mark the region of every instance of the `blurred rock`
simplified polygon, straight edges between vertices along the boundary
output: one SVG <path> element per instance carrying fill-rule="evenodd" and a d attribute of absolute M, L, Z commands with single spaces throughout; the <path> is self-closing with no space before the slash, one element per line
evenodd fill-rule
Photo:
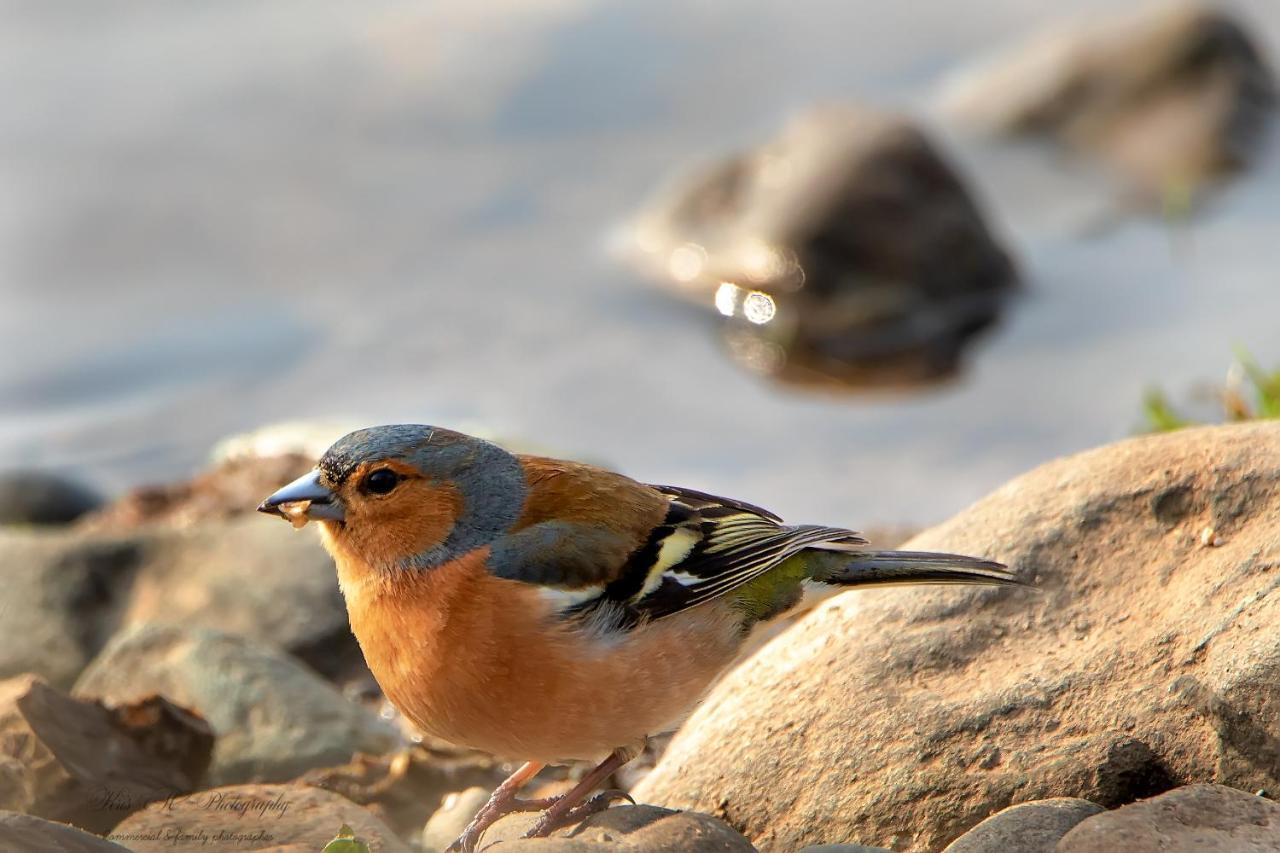
<path fill-rule="evenodd" d="M 791 123 L 775 141 L 704 170 L 658 201 L 637 219 L 633 229 L 636 255 L 678 294 L 732 318 L 727 330 L 730 353 L 755 371 L 797 382 L 851 386 L 915 383 L 951 374 L 968 339 L 994 322 L 1006 295 L 1016 285 L 1016 273 L 1005 251 L 996 243 L 967 189 L 922 132 L 906 118 L 861 107 L 829 107 L 812 112 Z"/>
<path fill-rule="evenodd" d="M 447 796 L 426 823 L 422 831 L 421 844 L 424 853 L 443 853 L 464 830 L 471 820 L 487 802 L 491 795 L 491 789 L 483 787 L 472 787 Z"/>
<path fill-rule="evenodd" d="M 134 489 L 115 502 L 81 520 L 80 526 L 87 530 L 104 531 L 127 530 L 144 525 L 184 526 L 253 513 L 263 499 L 281 486 L 300 476 L 314 466 L 315 458 L 296 453 L 269 458 L 243 457 L 229 458 L 190 480 L 174 484 L 146 486 Z"/>
<path fill-rule="evenodd" d="M 1217 853 L 1261 853 L 1280 850 L 1280 805 L 1262 797 L 1219 785 L 1198 784 L 1177 789 L 1153 798 L 1087 819 L 1073 828 L 1056 847 L 1058 853 L 1201 853 L 1208 850 Z"/>
<path fill-rule="evenodd" d="M 346 682 L 369 677 L 359 647 L 351 632 L 332 562 L 311 530 L 300 532 L 261 516 L 206 523 L 179 529 L 152 531 L 145 540 L 148 546 L 135 576 L 129 601 L 122 614 L 123 624 L 164 623 L 213 628 L 275 645 L 295 655 L 331 680 Z"/>
<path fill-rule="evenodd" d="M 551 838 L 527 839 L 520 838 L 538 817 L 536 813 L 512 814 L 498 821 L 482 837 L 481 846 L 500 844 L 491 848 L 506 853 L 594 853 L 598 851 L 627 851 L 631 853 L 752 853 L 755 849 L 744 837 L 720 820 L 705 814 L 682 812 L 646 805 L 616 806 L 588 818 L 579 825 L 556 831 Z"/>
<path fill-rule="evenodd" d="M 399 739 L 394 729 L 365 708 L 346 700 L 339 691 L 294 659 L 270 647 L 209 629 L 161 625 L 138 625 L 113 638 L 75 684 L 74 695 L 118 703 L 133 701 L 142 695 L 159 694 L 206 717 L 218 738 L 209 777 L 212 784 L 288 780 L 314 768 L 346 763 L 356 752 L 383 753 L 395 748 Z"/>
<path fill-rule="evenodd" d="M 110 829 L 130 813 L 151 802 L 193 791 L 208 766 L 214 738 L 207 724 L 161 698 L 152 696 L 114 710 L 64 695 L 34 676 L 21 676 L 0 682 L 0 754 L 5 758 L 0 776 L 0 808 L 29 813 L 101 833 Z"/>
<path fill-rule="evenodd" d="M 4 853 L 129 853 L 128 849 L 119 845 L 65 824 L 46 820 L 32 815 L 0 810 L 0 850 Z"/>
<path fill-rule="evenodd" d="M 278 646 L 304 660 L 323 675 L 342 684 L 373 684 L 350 628 L 331 560 L 309 530 L 302 535 L 269 519 L 256 517 L 212 522 L 177 529 L 156 528 L 118 533 L 21 530 L 0 531 L 0 564 L 5 565 L 10 586 L 0 603 L 0 614 L 10 629 L 7 641 L 0 645 L 0 676 L 35 671 L 61 687 L 69 684 L 119 626 L 155 622 L 214 627 Z"/>
<path fill-rule="evenodd" d="M 1058 798 L 1014 805 L 999 812 L 983 821 L 946 847 L 944 853 L 1053 853 L 1059 840 L 1079 822 L 1105 811 L 1102 807 L 1086 800 L 1070 798 Z"/>
<path fill-rule="evenodd" d="M 332 791 L 364 807 L 405 838 L 417 835 L 427 820 L 452 793 L 480 785 L 489 792 L 507 776 L 495 759 L 483 753 L 460 749 L 429 749 L 420 745 L 391 755 L 373 756 L 357 756 L 345 766 L 310 771 L 298 780 L 306 784 Z"/>
<path fill-rule="evenodd" d="M 886 848 L 876 847 L 858 844 L 835 843 L 831 844 L 810 845 L 800 849 L 799 853 L 893 853 Z"/>
<path fill-rule="evenodd" d="M 238 785 L 213 789 L 151 806 L 129 817 L 109 836 L 138 853 L 196 848 L 214 853 L 286 848 L 296 844 L 318 852 L 346 824 L 376 853 L 409 853 L 409 849 L 388 827 L 364 809 L 334 793 L 300 785 Z"/>
<path fill-rule="evenodd" d="M 1276 104 L 1276 81 L 1247 29 L 1228 10 L 1199 3 L 1180 2 L 1059 27 L 951 82 L 943 94 L 944 109 L 958 121 L 989 132 L 1046 136 L 1097 157 L 1131 181 L 1147 197 L 1168 203 L 1170 196 L 1194 192 L 1205 181 L 1245 166 L 1255 154 Z"/>
<path fill-rule="evenodd" d="M 1195 780 L 1213 780 L 1251 790 L 1280 788 L 1280 693 L 1258 687 L 1280 682 L 1280 532 L 1280 424 L 1259 422 L 1141 437 L 1048 464 L 1010 483 L 951 520 L 913 539 L 906 547 L 985 555 L 1008 562 L 1038 585 L 1040 593 L 1006 588 L 905 589 L 844 594 L 826 603 L 721 681 L 674 739 L 659 765 L 633 792 L 637 799 L 721 815 L 766 849 L 789 849 L 842 837 L 899 849 L 938 850 L 1008 803 L 1073 795 L 1111 808 Z M 1200 531 L 1211 524 L 1219 536 L 1217 547 L 1202 545 Z"/>
<path fill-rule="evenodd" d="M 70 523 L 103 505 L 103 498 L 85 485 L 52 473 L 36 471 L 0 472 L 0 525 L 13 524 L 55 525 Z"/>
<path fill-rule="evenodd" d="M 3 568 L 5 590 L 0 599 L 0 617 L 5 627 L 4 643 L 0 643 L 0 678 L 28 672 L 37 673 L 59 688 L 68 686 L 110 635 L 120 617 L 143 549 L 137 542 L 117 537 L 82 537 L 70 531 L 0 530 L 0 564 Z"/>

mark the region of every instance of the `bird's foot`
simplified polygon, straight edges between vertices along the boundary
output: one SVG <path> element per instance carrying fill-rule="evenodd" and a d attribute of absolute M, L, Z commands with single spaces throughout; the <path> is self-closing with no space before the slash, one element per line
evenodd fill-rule
<path fill-rule="evenodd" d="M 635 801 L 627 792 L 616 789 L 610 789 L 597 794 L 586 801 L 575 804 L 568 803 L 562 798 L 552 798 L 558 801 L 553 803 L 523 837 L 528 838 L 545 837 L 557 829 L 578 823 L 590 816 L 606 810 L 613 802 L 624 800 L 634 805 Z"/>
<path fill-rule="evenodd" d="M 498 787 L 487 802 L 468 824 L 461 834 L 447 849 L 447 853 L 475 853 L 484 832 L 503 816 L 516 812 L 538 811 L 551 808 L 559 801 L 559 797 L 539 799 L 520 799 L 516 796 L 521 786 L 536 774 L 543 765 L 531 762 L 524 765 Z"/>

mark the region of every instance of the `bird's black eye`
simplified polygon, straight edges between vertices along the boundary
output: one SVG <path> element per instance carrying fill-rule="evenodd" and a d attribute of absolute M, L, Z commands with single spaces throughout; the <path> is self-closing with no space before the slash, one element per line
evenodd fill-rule
<path fill-rule="evenodd" d="M 363 486 L 366 491 L 374 494 L 385 495 L 392 491 L 400 480 L 400 476 L 390 469 L 384 468 L 373 471 L 364 478 Z"/>

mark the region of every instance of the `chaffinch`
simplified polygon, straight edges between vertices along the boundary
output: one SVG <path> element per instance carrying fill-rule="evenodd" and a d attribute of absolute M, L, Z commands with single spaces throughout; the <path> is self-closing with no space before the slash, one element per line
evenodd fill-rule
<path fill-rule="evenodd" d="M 587 797 L 642 748 L 647 736 L 674 729 L 738 653 L 752 627 L 795 606 L 808 583 L 854 586 L 924 583 L 1011 584 L 1018 578 L 999 563 L 960 555 L 873 550 L 851 530 L 815 525 L 787 525 L 766 509 L 684 488 L 646 485 L 591 465 L 513 453 L 482 440 L 434 426 L 392 425 L 360 430 L 343 437 L 324 454 L 315 470 L 269 496 L 258 508 L 301 524 L 318 520 L 323 543 L 335 561 L 353 632 L 385 696 L 422 731 L 455 743 L 529 760 L 499 787 L 451 849 L 473 851 L 483 831 L 505 812 L 546 809 L 528 834 L 534 838 L 610 804 L 617 792 Z M 519 788 L 547 764 L 586 759 L 600 763 L 562 797 L 539 801 L 516 799 Z"/>

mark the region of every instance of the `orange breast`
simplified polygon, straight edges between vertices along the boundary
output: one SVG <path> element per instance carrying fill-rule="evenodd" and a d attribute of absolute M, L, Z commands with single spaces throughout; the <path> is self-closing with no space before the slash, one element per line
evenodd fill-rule
<path fill-rule="evenodd" d="M 389 575 L 365 570 L 339 555 L 339 568 L 352 626 L 371 669 L 390 701 L 426 733 L 507 757 L 551 762 L 572 759 L 594 759 L 674 725 L 694 706 L 712 680 L 733 660 L 741 641 L 739 617 L 719 601 L 621 634 L 603 636 L 578 629 L 556 618 L 536 587 L 493 577 L 484 569 L 484 549 L 440 568 Z"/>

